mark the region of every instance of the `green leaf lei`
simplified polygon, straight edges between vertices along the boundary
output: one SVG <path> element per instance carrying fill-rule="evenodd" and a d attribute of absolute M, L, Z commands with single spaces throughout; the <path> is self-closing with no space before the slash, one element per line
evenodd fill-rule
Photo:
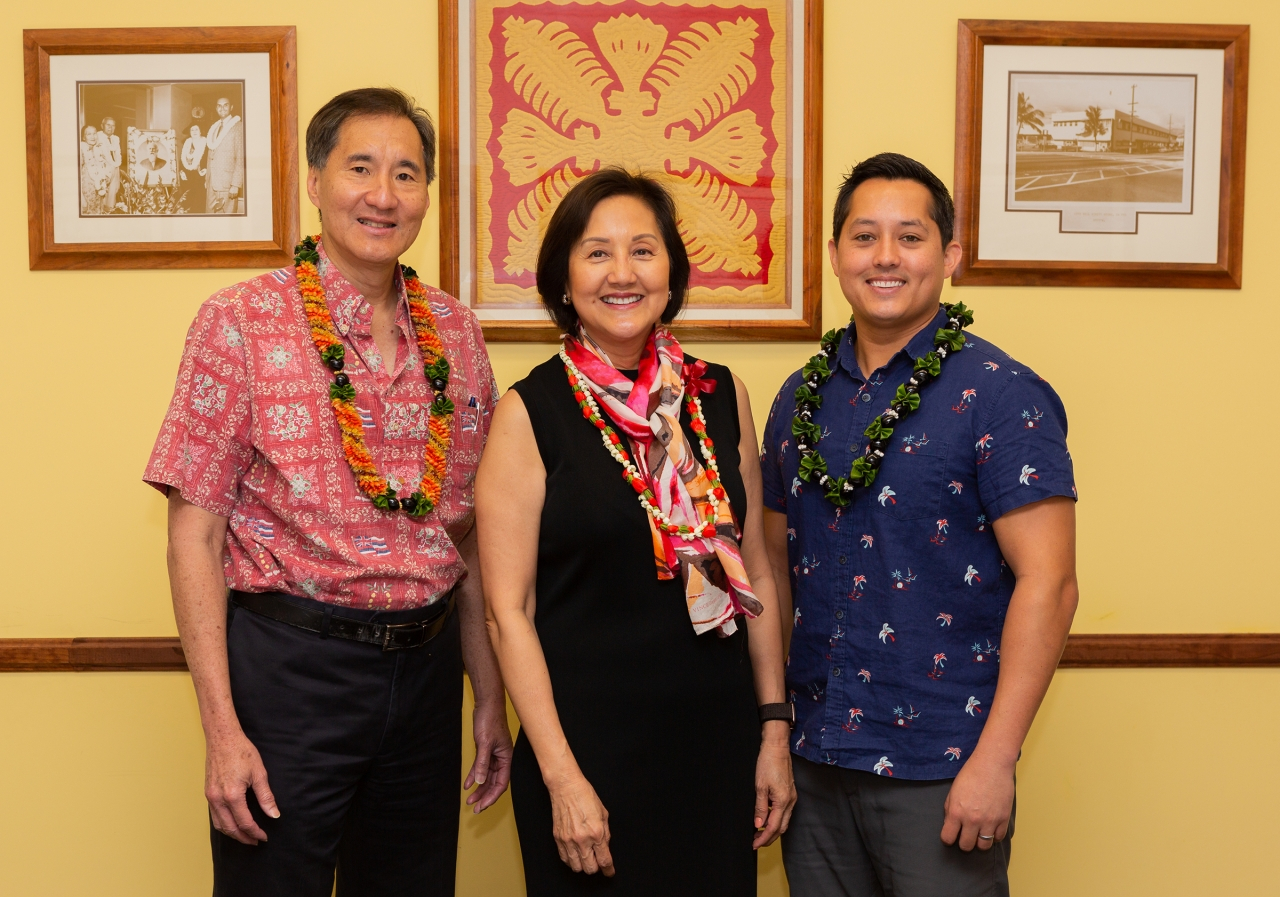
<path fill-rule="evenodd" d="M 920 389 L 940 375 L 942 361 L 951 353 L 960 351 L 967 340 L 961 329 L 973 323 L 973 313 L 961 303 L 943 304 L 950 326 L 936 330 L 933 350 L 915 360 L 912 376 L 897 388 L 891 407 L 871 422 L 864 432 L 870 441 L 865 454 L 854 461 L 848 476 L 830 476 L 826 461 L 816 449 L 822 430 L 811 418 L 823 401 L 817 390 L 833 375 L 829 367 L 848 328 L 830 330 L 822 337 L 820 350 L 805 365 L 802 372 L 804 382 L 795 391 L 796 411 L 792 426 L 796 449 L 800 456 L 799 477 L 806 482 L 815 482 L 823 488 L 826 498 L 837 507 L 848 507 L 857 485 L 872 486 L 885 455 L 894 427 L 920 406 Z"/>

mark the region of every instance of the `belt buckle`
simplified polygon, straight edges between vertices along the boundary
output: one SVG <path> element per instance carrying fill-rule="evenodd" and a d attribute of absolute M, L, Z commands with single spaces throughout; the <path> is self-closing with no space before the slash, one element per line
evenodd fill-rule
<path fill-rule="evenodd" d="M 384 652 L 403 649 L 410 647 L 416 647 L 416 645 L 393 645 L 392 640 L 395 633 L 406 630 L 415 629 L 422 631 L 424 625 L 420 623 L 402 623 L 400 624 L 381 624 L 384 628 L 381 648 Z"/>

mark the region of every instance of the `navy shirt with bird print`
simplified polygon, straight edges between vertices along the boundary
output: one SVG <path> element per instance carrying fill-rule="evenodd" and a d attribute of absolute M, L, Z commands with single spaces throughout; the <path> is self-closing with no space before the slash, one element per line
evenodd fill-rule
<path fill-rule="evenodd" d="M 896 426 L 872 487 L 858 487 L 848 508 L 835 508 L 818 484 L 801 481 L 791 428 L 801 371 L 790 376 L 775 400 L 765 429 L 761 459 L 765 508 L 786 514 L 795 621 L 786 672 L 789 697 L 797 709 L 792 750 L 804 759 L 908 779 L 934 780 L 954 777 L 978 742 L 999 676 L 1002 627 L 1016 580 L 1003 559 L 991 525 L 1003 514 L 1053 496 L 1076 497 L 1064 406 L 1048 382 L 986 341 L 966 333 L 966 346 L 943 361 L 939 377 L 921 389 L 921 406 Z M 860 373 L 854 349 L 852 324 L 843 337 L 813 420 L 823 431 L 817 447 L 833 476 L 844 473 L 867 448 L 866 427 L 891 404 L 896 388 L 911 376 L 913 361 L 932 349 L 935 332 L 948 323 L 941 307 L 936 318 L 868 379 Z"/>

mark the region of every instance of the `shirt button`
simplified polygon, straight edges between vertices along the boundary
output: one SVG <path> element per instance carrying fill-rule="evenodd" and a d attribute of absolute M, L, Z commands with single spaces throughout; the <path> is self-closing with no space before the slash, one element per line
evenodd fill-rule
<path fill-rule="evenodd" d="M 869 393 L 863 393 L 861 400 L 865 403 L 872 401 Z"/>
<path fill-rule="evenodd" d="M 835 667 L 832 672 L 832 676 L 839 677 L 841 674 L 841 668 Z"/>
<path fill-rule="evenodd" d="M 839 558 L 839 562 L 842 566 L 843 565 L 847 563 L 847 557 L 843 555 L 842 554 Z"/>
<path fill-rule="evenodd" d="M 835 613 L 835 618 L 838 620 L 842 620 L 845 614 L 843 610 L 837 610 Z"/>

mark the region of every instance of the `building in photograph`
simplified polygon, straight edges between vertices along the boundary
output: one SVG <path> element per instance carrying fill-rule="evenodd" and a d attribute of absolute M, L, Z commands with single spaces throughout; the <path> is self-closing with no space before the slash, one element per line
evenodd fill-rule
<path fill-rule="evenodd" d="M 1041 144 L 1046 149 L 1128 153 L 1168 152 L 1182 147 L 1182 133 L 1116 109 L 1091 107 L 1089 111 L 1062 111 L 1052 113 Z"/>

